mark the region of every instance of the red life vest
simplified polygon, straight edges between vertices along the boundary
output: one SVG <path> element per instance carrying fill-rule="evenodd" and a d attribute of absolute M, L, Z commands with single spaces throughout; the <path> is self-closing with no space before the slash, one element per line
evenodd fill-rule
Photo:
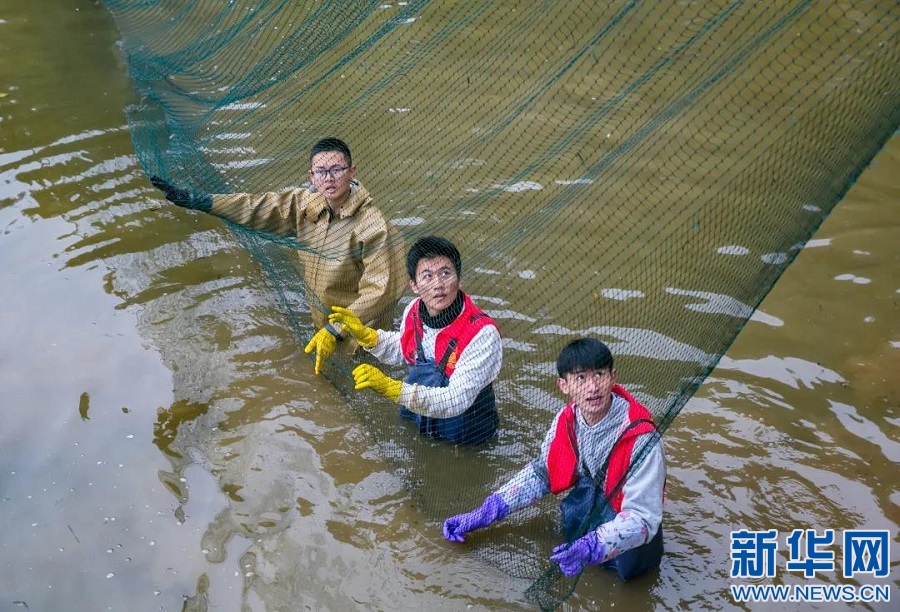
<path fill-rule="evenodd" d="M 620 385 L 613 385 L 612 391 L 629 402 L 628 419 L 629 424 L 645 421 L 627 429 L 623 436 L 615 443 L 610 455 L 604 487 L 604 492 L 614 511 L 618 513 L 621 509 L 624 487 L 616 487 L 626 474 L 630 464 L 632 451 L 637 437 L 643 434 L 655 431 L 651 413 Z M 548 452 L 547 465 L 551 492 L 557 494 L 573 486 L 577 480 L 578 453 L 575 430 L 575 406 L 571 402 L 563 410 L 557 422 L 556 430 Z"/>
<path fill-rule="evenodd" d="M 459 357 L 470 342 L 480 330 L 489 325 L 497 326 L 490 317 L 476 306 L 468 295 L 464 294 L 464 303 L 461 313 L 448 325 L 437 333 L 434 359 L 448 377 L 452 375 Z M 408 310 L 401 337 L 401 351 L 408 364 L 415 364 L 417 349 L 416 335 L 420 338 L 424 335 L 423 324 L 418 313 L 420 298 L 416 298 Z"/>

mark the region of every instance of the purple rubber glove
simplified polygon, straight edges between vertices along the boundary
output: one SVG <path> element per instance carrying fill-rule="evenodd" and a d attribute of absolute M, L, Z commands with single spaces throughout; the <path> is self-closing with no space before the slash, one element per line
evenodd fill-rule
<path fill-rule="evenodd" d="M 485 527 L 495 521 L 505 518 L 509 513 L 509 507 L 497 493 L 493 493 L 484 500 L 480 507 L 469 512 L 453 516 L 445 520 L 443 527 L 443 534 L 448 541 L 465 542 L 464 534 L 477 529 Z"/>
<path fill-rule="evenodd" d="M 598 537 L 596 531 L 592 530 L 584 536 L 569 544 L 563 544 L 555 547 L 549 560 L 558 564 L 563 574 L 569 577 L 579 574 L 585 566 L 600 564 L 604 560 L 605 544 Z"/>

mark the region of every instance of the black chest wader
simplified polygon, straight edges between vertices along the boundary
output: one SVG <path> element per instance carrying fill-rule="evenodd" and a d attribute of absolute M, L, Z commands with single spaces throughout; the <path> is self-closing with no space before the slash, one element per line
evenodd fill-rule
<path fill-rule="evenodd" d="M 401 405 L 400 416 L 415 422 L 421 434 L 433 438 L 445 439 L 460 444 L 478 444 L 488 441 L 495 435 L 498 424 L 495 396 L 491 383 L 480 391 L 473 403 L 465 412 L 455 417 L 443 418 L 429 417 L 417 414 Z M 417 325 L 415 330 L 416 348 L 416 361 L 408 366 L 408 373 L 403 381 L 431 387 L 447 387 L 450 379 L 445 373 L 446 364 L 457 345 L 457 338 L 451 339 L 439 363 L 425 357 L 420 330 Z"/>

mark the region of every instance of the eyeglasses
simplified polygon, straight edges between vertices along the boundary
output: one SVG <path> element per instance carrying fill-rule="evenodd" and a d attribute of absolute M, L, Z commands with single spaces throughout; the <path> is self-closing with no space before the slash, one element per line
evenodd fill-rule
<path fill-rule="evenodd" d="M 329 176 L 336 179 L 341 177 L 349 168 L 349 166 L 333 166 L 329 168 L 318 168 L 311 170 L 312 175 L 319 180 L 324 180 Z"/>
<path fill-rule="evenodd" d="M 456 271 L 449 269 L 441 269 L 436 272 L 425 271 L 420 274 L 416 283 L 419 285 L 429 285 L 439 281 L 443 284 L 453 282 L 457 277 Z"/>

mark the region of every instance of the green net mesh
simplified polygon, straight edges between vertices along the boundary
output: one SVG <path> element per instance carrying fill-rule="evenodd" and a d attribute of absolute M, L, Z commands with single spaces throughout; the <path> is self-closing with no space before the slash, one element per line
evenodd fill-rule
<path fill-rule="evenodd" d="M 499 2 L 477 1 L 342 2 L 186 0 L 104 0 L 122 32 L 122 53 L 141 102 L 127 110 L 135 150 L 145 171 L 186 189 L 213 194 L 279 192 L 306 184 L 309 148 L 322 136 L 336 135 L 350 144 L 360 180 L 398 231 L 382 248 L 403 250 L 423 235 L 444 235 L 461 248 L 466 292 L 497 322 L 504 339 L 503 370 L 494 385 L 501 419 L 498 436 L 486 446 L 459 447 L 422 438 L 397 417 L 396 407 L 373 393 L 353 392 L 349 371 L 370 356 L 340 351 L 325 370 L 358 411 L 382 456 L 395 461 L 425 517 L 437 519 L 472 508 L 534 455 L 562 399 L 553 392 L 555 355 L 576 336 L 596 336 L 613 348 L 621 380 L 653 413 L 663 432 L 723 354 L 776 280 L 900 122 L 900 6 L 895 2 Z M 575 585 L 547 563 L 547 553 L 560 539 L 555 501 L 548 499 L 476 537 L 464 547 L 515 575 L 537 578 L 530 595 L 545 608 L 557 605 Z M 303 283 L 311 265 L 328 266 L 342 255 L 285 233 L 258 232 L 233 224 L 234 235 L 268 273 L 272 298 L 304 346 L 329 306 Z M 410 295 L 383 314 L 396 324 Z"/>

